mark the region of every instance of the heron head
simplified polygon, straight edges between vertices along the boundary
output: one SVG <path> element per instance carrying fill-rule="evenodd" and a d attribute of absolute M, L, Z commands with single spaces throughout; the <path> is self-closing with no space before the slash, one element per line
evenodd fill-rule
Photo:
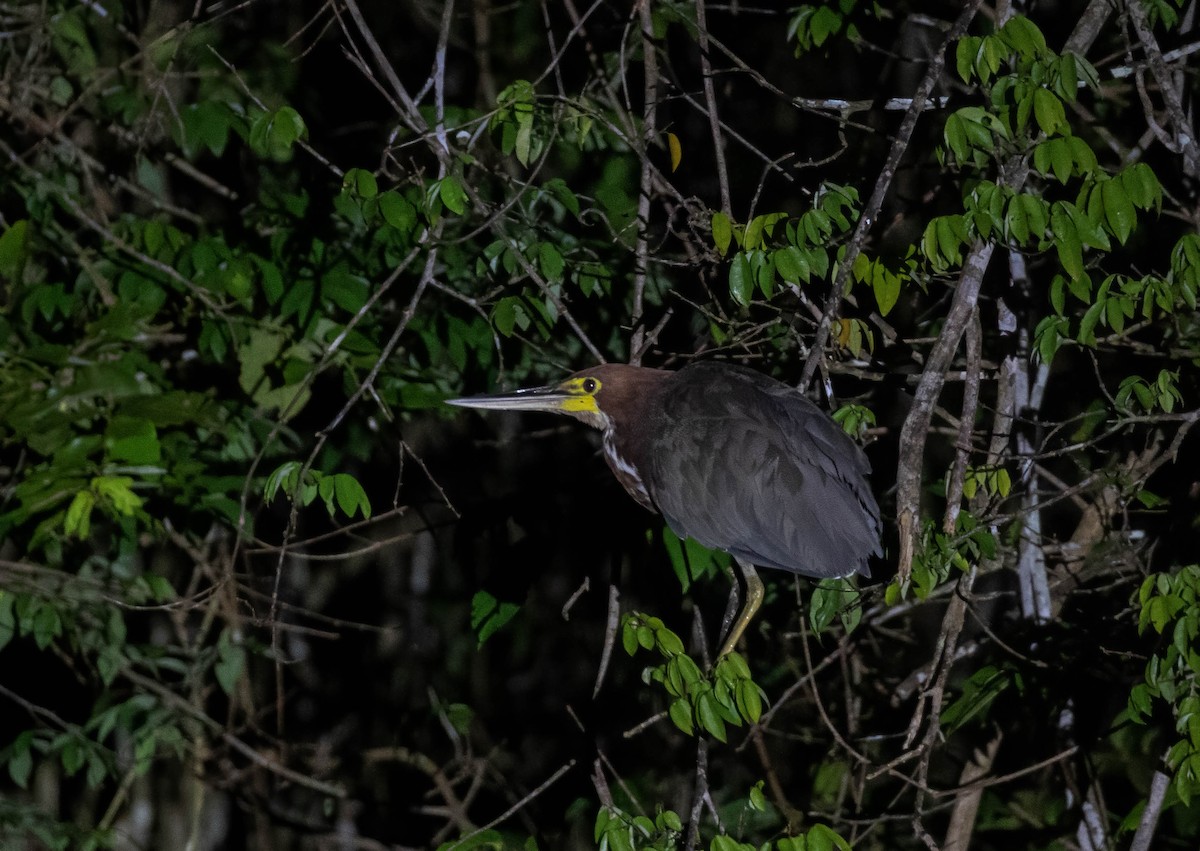
<path fill-rule="evenodd" d="M 480 409 L 539 411 L 567 414 L 601 430 L 612 428 L 614 423 L 637 417 L 649 400 L 649 393 L 669 372 L 620 364 L 602 364 L 575 373 L 555 384 L 522 389 L 507 393 L 481 395 L 447 400 L 447 404 Z"/>

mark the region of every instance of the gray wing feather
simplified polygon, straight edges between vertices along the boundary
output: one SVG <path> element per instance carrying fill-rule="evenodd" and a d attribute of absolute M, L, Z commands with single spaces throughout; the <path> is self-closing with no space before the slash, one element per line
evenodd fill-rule
<path fill-rule="evenodd" d="M 667 389 L 651 430 L 648 483 L 651 495 L 672 530 L 759 566 L 778 568 L 813 577 L 831 577 L 868 572 L 868 555 L 879 552 L 880 512 L 866 480 L 870 465 L 859 447 L 829 417 L 795 390 L 755 372 L 723 365 L 695 364 L 679 374 L 688 377 Z"/>

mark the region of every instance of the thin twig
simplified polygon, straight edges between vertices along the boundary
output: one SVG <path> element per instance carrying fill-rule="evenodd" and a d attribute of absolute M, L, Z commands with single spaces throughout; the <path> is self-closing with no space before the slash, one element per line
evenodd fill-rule
<path fill-rule="evenodd" d="M 946 508 L 942 530 L 948 534 L 953 534 L 957 526 L 957 520 L 961 507 L 966 469 L 968 465 L 980 389 L 980 368 L 982 345 L 982 330 L 977 308 L 974 309 L 966 331 L 966 367 L 963 393 L 962 414 L 960 419 L 955 458 L 947 485 Z"/>
<path fill-rule="evenodd" d="M 612 650 L 615 644 L 619 620 L 619 590 L 615 584 L 610 584 L 609 589 L 607 615 L 604 642 L 601 656 L 593 691 L 593 700 L 598 696 L 611 659 Z"/>
<path fill-rule="evenodd" d="M 572 769 L 576 764 L 576 760 L 572 759 L 555 771 L 551 776 L 497 817 L 468 835 L 464 836 L 447 851 L 453 851 L 453 848 L 502 823 L 525 807 L 543 793 Z"/>
<path fill-rule="evenodd" d="M 705 100 L 714 148 L 714 156 L 721 199 L 721 209 L 728 216 L 732 215 L 731 197 L 721 129 L 721 123 L 717 108 L 717 102 L 713 82 L 708 40 L 709 36 L 706 18 L 706 0 L 695 0 L 697 33 Z"/>
<path fill-rule="evenodd" d="M 658 70 L 656 48 L 653 36 L 653 20 L 651 2 L 640 2 L 641 35 L 644 70 L 643 130 L 639 151 L 641 162 L 637 214 L 637 236 L 635 246 L 634 292 L 631 313 L 632 332 L 630 342 L 630 364 L 639 365 L 636 357 L 643 349 L 642 343 L 645 333 L 642 325 L 645 289 L 648 275 L 648 251 L 653 167 L 650 161 L 649 150 L 657 134 Z"/>

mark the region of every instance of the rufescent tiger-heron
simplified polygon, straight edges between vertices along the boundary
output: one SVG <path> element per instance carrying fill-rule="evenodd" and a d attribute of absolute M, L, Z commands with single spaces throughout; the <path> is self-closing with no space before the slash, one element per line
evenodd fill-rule
<path fill-rule="evenodd" d="M 448 404 L 479 409 L 555 412 L 569 415 L 603 431 L 603 452 L 612 471 L 631 496 L 648 509 L 659 511 L 674 534 L 733 555 L 746 582 L 745 600 L 720 651 L 722 657 L 733 649 L 761 603 L 764 588 L 753 566 L 771 567 L 818 579 L 869 573 L 868 556 L 880 553 L 880 514 L 867 480 L 871 468 L 863 452 L 828 415 L 793 388 L 751 369 L 717 362 L 695 362 L 676 372 L 609 363 L 581 371 L 554 385 L 448 400 Z"/>

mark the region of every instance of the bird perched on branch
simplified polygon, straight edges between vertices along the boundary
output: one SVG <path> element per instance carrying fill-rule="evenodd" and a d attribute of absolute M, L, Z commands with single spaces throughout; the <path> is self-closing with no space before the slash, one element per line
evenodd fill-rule
<path fill-rule="evenodd" d="M 747 595 L 722 647 L 721 656 L 732 650 L 762 602 L 763 587 L 754 566 L 769 567 L 819 579 L 869 573 L 868 558 L 880 554 L 880 512 L 867 480 L 871 467 L 862 451 L 829 416 L 792 387 L 750 369 L 717 362 L 695 362 L 676 372 L 609 363 L 578 372 L 556 384 L 504 393 L 447 400 L 448 404 L 479 409 L 539 411 L 568 414 L 602 431 L 604 455 L 612 471 L 631 496 L 647 508 L 661 513 L 672 532 L 733 555 L 744 577 Z"/>

